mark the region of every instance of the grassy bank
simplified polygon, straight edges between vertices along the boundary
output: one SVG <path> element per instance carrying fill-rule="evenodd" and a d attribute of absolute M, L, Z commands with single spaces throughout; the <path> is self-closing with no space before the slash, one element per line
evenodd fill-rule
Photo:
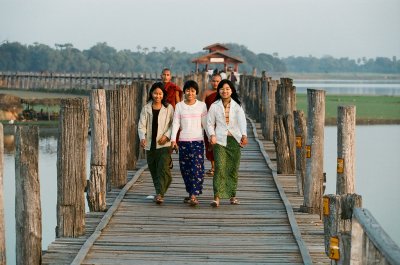
<path fill-rule="evenodd" d="M 390 96 L 373 96 L 351 95 L 327 95 L 325 100 L 326 122 L 328 124 L 336 124 L 337 112 L 338 106 L 345 106 L 352 105 L 356 106 L 356 116 L 357 124 L 400 124 L 400 97 Z M 297 105 L 297 109 L 304 111 L 305 115 L 307 115 L 307 94 L 297 94 L 296 97 Z"/>

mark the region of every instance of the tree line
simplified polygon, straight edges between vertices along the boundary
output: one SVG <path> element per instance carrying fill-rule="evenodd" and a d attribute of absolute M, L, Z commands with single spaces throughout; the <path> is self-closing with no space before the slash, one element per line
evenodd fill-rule
<path fill-rule="evenodd" d="M 128 49 L 118 50 L 110 46 L 105 42 L 97 44 L 86 50 L 79 50 L 70 43 L 62 44 L 55 44 L 54 48 L 44 44 L 36 43 L 29 45 L 24 45 L 18 42 L 5 42 L 0 45 L 0 71 L 45 72 L 117 72 L 121 73 L 134 72 L 150 73 L 155 72 L 160 72 L 162 68 L 169 67 L 176 73 L 187 73 L 195 70 L 195 65 L 191 62 L 194 58 L 204 55 L 207 51 L 192 53 L 178 51 L 173 47 L 165 47 L 159 52 L 156 47 L 148 48 L 137 45 L 137 51 L 132 51 Z M 257 54 L 251 51 L 245 46 L 233 43 L 225 44 L 230 49 L 225 53 L 241 59 L 244 63 L 240 65 L 240 72 L 250 73 L 256 68 L 258 72 L 279 73 L 291 72 L 312 73 L 358 72 L 371 73 L 400 73 L 400 62 L 394 58 L 378 57 L 374 59 L 360 58 L 356 60 L 348 58 L 336 58 L 329 56 L 318 58 L 312 56 L 304 57 L 291 56 L 286 58 L 279 58 L 277 53 L 270 54 L 264 53 Z M 221 70 L 221 65 L 214 65 Z"/>

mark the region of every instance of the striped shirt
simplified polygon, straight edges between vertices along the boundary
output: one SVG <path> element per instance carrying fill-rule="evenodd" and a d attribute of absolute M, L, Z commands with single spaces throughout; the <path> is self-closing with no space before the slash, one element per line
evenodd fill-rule
<path fill-rule="evenodd" d="M 206 104 L 201 101 L 197 100 L 193 105 L 188 105 L 183 102 L 179 102 L 176 106 L 174 114 L 173 124 L 172 129 L 171 141 L 176 141 L 176 136 L 179 129 L 180 131 L 179 141 L 204 141 L 203 131 L 205 127 L 206 129 L 207 109 Z"/>

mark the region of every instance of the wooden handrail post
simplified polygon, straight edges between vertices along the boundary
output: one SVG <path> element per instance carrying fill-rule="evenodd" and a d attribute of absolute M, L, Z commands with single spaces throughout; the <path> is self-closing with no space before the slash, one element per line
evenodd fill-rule
<path fill-rule="evenodd" d="M 330 258 L 336 260 L 335 264 L 340 265 L 350 264 L 351 237 L 352 229 L 352 217 L 354 209 L 362 206 L 362 197 L 357 194 L 345 194 L 339 195 L 329 194 L 323 196 L 323 216 L 324 230 L 325 252 Z M 331 244 L 332 237 L 336 239 L 338 245 L 336 249 L 337 253 L 335 256 L 335 249 Z"/>
<path fill-rule="evenodd" d="M 111 90 L 106 90 L 107 109 L 108 131 L 108 144 L 107 167 L 107 190 L 111 190 L 111 188 L 122 188 L 127 182 L 127 132 L 128 126 L 127 117 L 127 91 L 126 87 L 121 89 Z"/>
<path fill-rule="evenodd" d="M 107 136 L 107 123 L 106 100 L 105 89 L 95 89 L 91 91 L 90 98 L 90 111 L 91 115 L 90 119 L 91 137 L 91 151 L 90 174 L 87 190 L 87 200 L 90 211 L 106 211 L 106 176 L 107 154 L 108 139 Z"/>
<path fill-rule="evenodd" d="M 20 265 L 27 264 L 40 265 L 42 256 L 41 246 L 42 244 L 42 233 L 40 193 L 40 184 L 38 170 L 38 160 L 39 138 L 37 126 L 17 126 L 16 135 L 15 173 L 15 211 L 16 233 L 16 264 Z"/>
<path fill-rule="evenodd" d="M 306 167 L 306 139 L 307 133 L 306 120 L 303 111 L 299 110 L 294 110 L 294 121 L 295 125 L 294 127 L 295 131 L 296 143 L 296 176 L 298 192 L 299 195 L 303 196 L 304 192 L 304 186 Z"/>
<path fill-rule="evenodd" d="M 5 237 L 5 233 L 4 212 L 4 200 L 3 196 L 4 192 L 3 183 L 3 171 L 4 155 L 4 151 L 3 126 L 0 122 L 0 265 L 6 265 L 6 254 Z"/>
<path fill-rule="evenodd" d="M 321 206 L 322 202 L 323 189 L 324 143 L 324 133 L 325 111 L 325 91 L 321 90 L 307 89 L 308 101 L 307 139 L 306 150 L 306 171 L 304 191 L 304 203 L 301 209 L 304 212 L 321 214 L 322 208 Z"/>
<path fill-rule="evenodd" d="M 359 208 L 354 209 L 352 221 L 351 247 L 351 251 L 350 263 L 353 265 L 366 265 L 383 264 L 400 265 L 400 248 L 382 228 L 374 217 L 367 209 Z"/>
<path fill-rule="evenodd" d="M 87 98 L 70 98 L 61 100 L 61 104 L 59 124 L 59 134 L 57 150 L 57 220 L 56 237 L 77 237 L 85 234 L 85 197 L 84 193 L 87 181 L 86 172 L 86 158 L 87 154 L 86 147 L 89 123 L 89 113 L 88 109 L 89 101 Z"/>
<path fill-rule="evenodd" d="M 354 193 L 355 191 L 355 141 L 356 113 L 356 106 L 338 106 L 338 117 L 337 124 L 338 128 L 337 139 L 337 171 L 336 194 Z"/>

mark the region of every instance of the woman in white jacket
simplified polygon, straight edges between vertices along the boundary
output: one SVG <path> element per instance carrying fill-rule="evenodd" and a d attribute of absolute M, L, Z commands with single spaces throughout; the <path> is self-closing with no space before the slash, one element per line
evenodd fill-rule
<path fill-rule="evenodd" d="M 140 118 L 138 126 L 138 132 L 140 140 L 140 146 L 146 150 L 147 163 L 150 171 L 157 196 L 153 199 L 158 205 L 164 202 L 164 195 L 171 183 L 172 179 L 170 168 L 171 158 L 170 148 L 171 142 L 170 143 L 173 116 L 174 112 L 172 105 L 166 102 L 167 94 L 161 81 L 153 84 L 150 89 L 147 104 L 141 109 Z"/>
<path fill-rule="evenodd" d="M 230 80 L 224 79 L 218 84 L 218 93 L 214 102 L 210 108 L 207 117 L 207 129 L 210 136 L 210 143 L 214 146 L 215 170 L 213 181 L 214 200 L 210 203 L 214 207 L 218 207 L 221 198 L 229 198 L 231 204 L 239 204 L 236 194 L 238 182 L 238 173 L 241 155 L 241 148 L 248 144 L 247 135 L 246 120 L 244 111 L 234 85 Z"/>

